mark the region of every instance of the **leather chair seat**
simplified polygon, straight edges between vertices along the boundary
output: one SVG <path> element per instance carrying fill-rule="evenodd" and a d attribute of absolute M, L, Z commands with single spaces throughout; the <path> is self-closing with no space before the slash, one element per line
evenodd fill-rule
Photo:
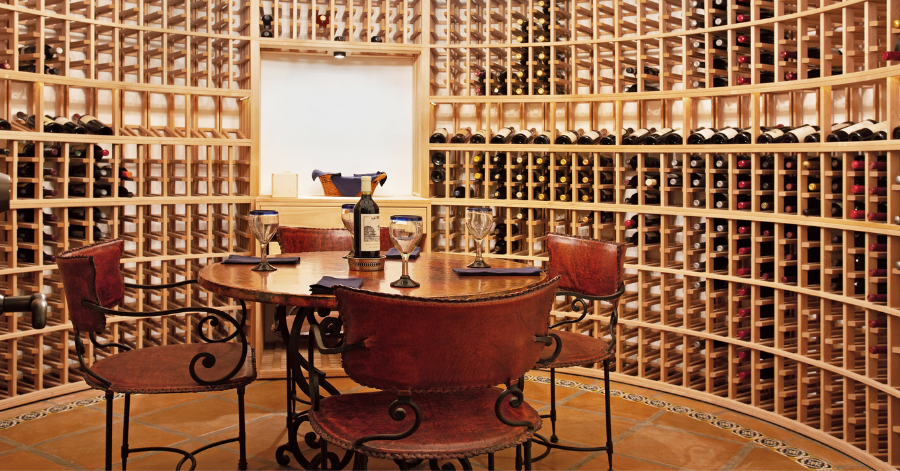
<path fill-rule="evenodd" d="M 501 391 L 495 387 L 446 393 L 432 393 L 412 394 L 411 399 L 421 410 L 422 422 L 418 430 L 407 438 L 395 441 L 377 440 L 366 442 L 357 451 L 371 457 L 389 459 L 459 459 L 497 451 L 523 443 L 534 435 L 524 427 L 510 427 L 499 421 L 494 412 L 495 402 Z M 312 429 L 330 443 L 345 449 L 352 449 L 354 441 L 366 435 L 403 432 L 413 424 L 414 412 L 406 406 L 407 417 L 402 421 L 395 421 L 388 414 L 390 404 L 398 398 L 396 392 L 373 392 L 332 396 L 321 399 L 320 410 L 309 412 Z M 527 421 L 537 424 L 535 431 L 540 429 L 541 420 L 537 412 L 526 402 L 514 409 L 504 400 L 503 411 L 508 420 Z"/>
<path fill-rule="evenodd" d="M 240 344 L 232 343 L 202 343 L 197 344 L 161 346 L 127 351 L 116 354 L 95 362 L 91 370 L 112 382 L 108 388 L 98 382 L 89 375 L 85 375 L 86 382 L 94 388 L 122 393 L 178 393 L 226 390 L 243 387 L 253 382 L 256 377 L 254 349 L 249 347 L 241 369 L 231 378 L 223 383 L 212 385 L 199 384 L 191 378 L 189 367 L 192 358 L 199 353 L 210 353 L 216 357 L 216 364 L 210 369 L 204 368 L 202 359 L 195 364 L 195 372 L 201 379 L 210 380 L 222 377 L 233 369 L 238 362 L 242 348 Z"/>
<path fill-rule="evenodd" d="M 562 345 L 560 353 L 554 361 L 545 365 L 539 363 L 539 368 L 560 368 L 585 365 L 603 361 L 613 356 L 613 354 L 607 351 L 608 345 L 605 341 L 585 335 L 571 332 L 554 330 L 553 333 L 559 335 Z M 544 348 L 541 358 L 547 358 L 552 354 L 555 348 L 555 344 Z"/>

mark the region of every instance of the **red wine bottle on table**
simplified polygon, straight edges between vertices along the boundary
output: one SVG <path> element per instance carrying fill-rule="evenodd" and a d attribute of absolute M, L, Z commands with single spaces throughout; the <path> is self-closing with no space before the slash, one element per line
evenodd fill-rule
<path fill-rule="evenodd" d="M 105 135 L 112 135 L 114 134 L 112 129 L 96 118 L 90 115 L 84 115 L 74 114 L 71 120 L 86 128 L 90 134 Z"/>
<path fill-rule="evenodd" d="M 356 258 L 380 258 L 380 233 L 379 210 L 378 206 L 373 200 L 371 196 L 372 189 L 371 184 L 371 177 L 363 176 L 361 180 L 361 197 L 354 207 L 354 252 Z"/>

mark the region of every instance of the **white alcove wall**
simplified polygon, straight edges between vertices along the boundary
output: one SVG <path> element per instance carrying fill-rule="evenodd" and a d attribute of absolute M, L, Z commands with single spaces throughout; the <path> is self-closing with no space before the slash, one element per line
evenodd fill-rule
<path fill-rule="evenodd" d="M 331 56 L 276 53 L 261 54 L 260 195 L 272 195 L 272 174 L 288 171 L 299 174 L 299 195 L 304 196 L 324 195 L 321 184 L 311 179 L 313 169 L 349 174 L 382 171 L 388 174 L 387 184 L 375 191 L 379 196 L 404 196 L 412 194 L 414 78 L 413 59 L 401 58 L 349 56 L 345 59 L 336 59 Z"/>

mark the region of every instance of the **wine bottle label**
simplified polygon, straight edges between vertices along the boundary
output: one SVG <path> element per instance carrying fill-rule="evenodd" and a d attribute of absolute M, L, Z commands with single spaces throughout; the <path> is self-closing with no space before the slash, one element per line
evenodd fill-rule
<path fill-rule="evenodd" d="M 650 132 L 646 129 L 640 129 L 632 133 L 630 137 L 634 139 L 634 138 L 638 138 L 643 136 L 649 133 Z"/>
<path fill-rule="evenodd" d="M 83 122 L 84 123 L 88 123 L 92 121 L 99 121 L 98 119 L 90 115 L 81 115 L 79 119 L 79 121 Z"/>
<path fill-rule="evenodd" d="M 781 138 L 785 133 L 778 128 L 777 128 L 769 130 L 764 134 L 768 136 L 773 140 L 777 140 Z"/>
<path fill-rule="evenodd" d="M 789 132 L 795 136 L 796 136 L 797 140 L 801 142 L 808 136 L 817 132 L 815 128 L 811 126 L 804 126 L 793 130 Z"/>
<path fill-rule="evenodd" d="M 45 116 L 43 116 L 41 117 L 43 125 L 52 124 L 56 122 L 56 121 L 52 119 Z"/>
<path fill-rule="evenodd" d="M 590 131 L 586 133 L 585 132 L 584 136 L 589 138 L 592 142 L 600 137 L 600 133 L 597 131 Z"/>
<path fill-rule="evenodd" d="M 496 135 L 505 138 L 512 132 L 511 128 L 506 128 L 499 129 Z"/>
<path fill-rule="evenodd" d="M 52 121 L 64 126 L 70 122 L 70 121 L 64 117 L 61 116 L 54 119 L 55 120 Z"/>
<path fill-rule="evenodd" d="M 696 134 L 700 136 L 705 140 L 706 140 L 710 139 L 715 133 L 715 129 L 705 128 L 700 130 L 695 133 Z"/>
<path fill-rule="evenodd" d="M 575 132 L 571 131 L 566 132 L 561 135 L 564 136 L 568 138 L 570 143 L 571 142 L 575 142 L 577 140 L 578 136 Z"/>
<path fill-rule="evenodd" d="M 852 125 L 846 127 L 840 130 L 848 134 L 855 132 L 861 129 L 867 128 L 873 126 L 873 123 L 870 121 L 862 121 L 862 122 Z M 834 128 L 831 132 L 835 132 Z"/>
<path fill-rule="evenodd" d="M 361 233 L 362 239 L 360 242 L 360 251 L 380 251 L 380 215 L 376 214 L 361 214 Z"/>
<path fill-rule="evenodd" d="M 657 136 L 661 136 L 671 132 L 675 130 L 672 128 L 664 128 L 655 133 Z"/>
<path fill-rule="evenodd" d="M 719 131 L 719 134 L 725 136 L 727 140 L 730 140 L 734 138 L 740 132 L 739 130 L 735 128 L 729 127 Z"/>

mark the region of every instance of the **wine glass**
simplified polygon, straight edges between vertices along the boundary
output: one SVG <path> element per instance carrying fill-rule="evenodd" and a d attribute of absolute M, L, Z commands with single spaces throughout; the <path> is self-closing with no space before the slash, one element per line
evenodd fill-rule
<path fill-rule="evenodd" d="M 408 274 L 408 265 L 409 255 L 418 244 L 423 236 L 423 220 L 421 216 L 401 215 L 391 216 L 390 229 L 390 234 L 391 240 L 395 248 L 400 252 L 402 260 L 402 274 L 401 278 L 391 283 L 390 287 L 411 288 L 420 287 L 419 283 L 412 280 Z"/>
<path fill-rule="evenodd" d="M 484 238 L 489 234 L 493 226 L 493 218 L 492 209 L 485 207 L 471 207 L 466 209 L 466 225 L 469 231 L 475 240 L 476 259 L 466 267 L 472 268 L 490 268 L 490 265 L 484 262 L 482 255 L 482 247 Z"/>
<path fill-rule="evenodd" d="M 279 225 L 278 218 L 278 212 L 271 210 L 252 210 L 249 214 L 249 223 L 251 231 L 260 243 L 261 247 L 261 262 L 251 270 L 254 271 L 274 271 L 277 269 L 267 262 L 268 244 L 274 236 Z"/>
<path fill-rule="evenodd" d="M 354 249 L 353 251 L 354 243 L 353 239 L 354 237 L 354 210 L 355 204 L 343 204 L 342 207 L 342 211 L 341 218 L 344 225 L 346 229 L 350 232 L 351 238 L 351 249 L 349 253 L 342 258 L 354 257 Z"/>

